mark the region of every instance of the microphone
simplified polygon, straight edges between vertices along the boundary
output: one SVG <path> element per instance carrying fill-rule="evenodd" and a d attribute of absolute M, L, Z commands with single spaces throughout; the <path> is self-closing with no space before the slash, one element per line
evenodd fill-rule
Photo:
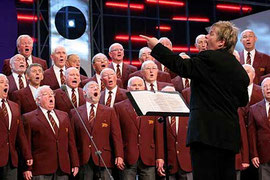
<path fill-rule="evenodd" d="M 113 180 L 113 178 L 107 167 L 107 166 L 104 161 L 104 160 L 101 155 L 102 152 L 99 150 L 98 149 L 95 142 L 94 142 L 93 138 L 87 128 L 82 118 L 77 109 L 72 101 L 73 100 L 69 97 L 67 89 L 67 85 L 61 85 L 61 87 L 60 87 L 66 94 L 72 105 L 84 128 L 87 134 L 90 139 L 92 144 L 94 147 L 96 151 L 95 154 L 98 155 L 98 156 L 105 168 L 111 180 Z M 96 93 L 93 95 L 97 96 L 97 93 Z"/>

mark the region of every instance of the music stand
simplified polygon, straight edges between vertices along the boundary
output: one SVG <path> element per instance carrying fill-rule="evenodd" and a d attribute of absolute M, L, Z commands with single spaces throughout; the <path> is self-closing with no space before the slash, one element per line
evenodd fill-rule
<path fill-rule="evenodd" d="M 164 151 L 165 176 L 167 180 L 169 179 L 169 174 L 170 168 L 168 167 L 168 163 L 167 140 L 167 125 L 166 120 L 168 116 L 189 116 L 189 109 L 186 104 L 185 100 L 183 99 L 182 95 L 177 92 L 155 91 L 131 91 L 126 93 L 132 105 L 136 112 L 139 116 L 161 116 L 164 118 L 159 119 L 159 122 L 164 124 L 163 125 Z"/>

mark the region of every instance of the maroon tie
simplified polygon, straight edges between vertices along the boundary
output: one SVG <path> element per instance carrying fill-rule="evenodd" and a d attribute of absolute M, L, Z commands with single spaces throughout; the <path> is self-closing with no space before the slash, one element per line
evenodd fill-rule
<path fill-rule="evenodd" d="M 73 87 L 72 89 L 72 101 L 75 107 L 77 107 L 77 98 L 75 93 L 75 89 Z"/>
<path fill-rule="evenodd" d="M 5 99 L 2 99 L 2 108 L 1 109 L 4 116 L 5 123 L 7 126 L 8 128 L 9 122 L 9 118 L 7 108 L 5 104 Z"/>
<path fill-rule="evenodd" d="M 251 64 L 251 59 L 250 52 L 248 52 L 247 55 L 246 64 L 252 65 Z"/>
<path fill-rule="evenodd" d="M 150 86 L 150 90 L 153 91 L 154 91 L 154 86 L 151 82 Z"/>
<path fill-rule="evenodd" d="M 164 72 L 165 72 L 169 73 L 169 69 L 165 66 L 164 67 Z"/>
<path fill-rule="evenodd" d="M 117 78 L 121 79 L 119 78 L 121 78 L 120 66 L 121 65 L 117 64 L 117 68 L 116 72 Z"/>
<path fill-rule="evenodd" d="M 91 104 L 91 107 L 89 116 L 88 121 L 91 128 L 93 127 L 93 125 L 95 117 L 94 106 L 95 108 L 94 104 Z"/>
<path fill-rule="evenodd" d="M 186 88 L 190 87 L 189 80 L 188 78 L 185 78 L 185 88 Z"/>
<path fill-rule="evenodd" d="M 105 88 L 105 85 L 103 81 L 101 79 L 101 90 L 102 92 Z"/>
<path fill-rule="evenodd" d="M 25 88 L 24 87 L 24 85 L 22 79 L 22 75 L 20 74 L 18 75 L 19 83 L 19 89 Z"/>
<path fill-rule="evenodd" d="M 47 111 L 49 120 L 54 130 L 56 136 L 58 136 L 58 128 L 56 123 L 54 119 L 50 113 L 52 111 Z"/>
<path fill-rule="evenodd" d="M 60 69 L 60 73 L 61 85 L 65 84 L 65 78 L 63 74 L 63 69 Z"/>
<path fill-rule="evenodd" d="M 171 124 L 170 124 L 173 131 L 176 136 L 176 117 L 175 116 L 171 116 Z"/>
<path fill-rule="evenodd" d="M 30 58 L 26 57 L 28 58 L 25 58 L 26 64 L 26 68 L 30 67 L 29 66 L 28 59 Z"/>
<path fill-rule="evenodd" d="M 109 93 L 109 95 L 106 102 L 106 106 L 110 107 L 112 98 L 112 97 L 111 93 L 112 95 L 112 91 L 107 92 Z"/>

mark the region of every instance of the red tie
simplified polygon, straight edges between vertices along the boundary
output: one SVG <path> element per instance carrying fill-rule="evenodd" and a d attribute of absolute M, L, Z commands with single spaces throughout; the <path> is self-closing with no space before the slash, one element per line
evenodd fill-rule
<path fill-rule="evenodd" d="M 95 117 L 94 106 L 95 108 L 94 104 L 91 104 L 91 108 L 88 120 L 90 126 L 92 129 L 94 121 Z"/>
<path fill-rule="evenodd" d="M 63 69 L 60 69 L 60 73 L 61 85 L 65 84 L 65 78 L 63 74 Z"/>
<path fill-rule="evenodd" d="M 117 64 L 117 68 L 116 72 L 117 78 L 121 78 L 120 66 L 121 65 Z"/>
<path fill-rule="evenodd" d="M 5 104 L 5 99 L 2 99 L 2 108 L 1 109 L 4 116 L 5 122 L 5 123 L 7 126 L 8 128 L 9 122 L 9 118 L 7 108 Z"/>
<path fill-rule="evenodd" d="M 29 66 L 28 59 L 30 58 L 25 58 L 26 64 L 26 68 L 30 67 Z"/>
<path fill-rule="evenodd" d="M 75 107 L 77 107 L 77 98 L 75 93 L 75 89 L 73 87 L 72 89 L 72 101 Z"/>
<path fill-rule="evenodd" d="M 251 59 L 250 52 L 248 52 L 247 55 L 246 64 L 252 65 L 251 64 Z"/>
<path fill-rule="evenodd" d="M 151 82 L 150 86 L 150 90 L 153 91 L 154 91 L 154 86 Z"/>
<path fill-rule="evenodd" d="M 58 128 L 56 123 L 54 119 L 50 113 L 52 111 L 47 111 L 49 120 L 54 130 L 56 136 L 58 136 Z"/>
<path fill-rule="evenodd" d="M 186 88 L 190 87 L 189 80 L 188 78 L 185 78 L 185 88 Z"/>
<path fill-rule="evenodd" d="M 20 74 L 18 75 L 19 83 L 19 89 L 25 88 L 24 87 L 24 85 L 22 79 L 22 75 Z"/>
<path fill-rule="evenodd" d="M 176 135 L 176 117 L 175 116 L 171 116 L 171 127 L 175 135 Z"/>
<path fill-rule="evenodd" d="M 101 79 L 101 90 L 102 92 L 105 88 L 105 85 L 103 81 Z"/>
<path fill-rule="evenodd" d="M 164 72 L 165 72 L 169 73 L 169 69 L 165 66 L 164 67 Z"/>
<path fill-rule="evenodd" d="M 107 92 L 109 93 L 109 95 L 106 102 L 106 106 L 110 107 L 111 103 L 112 95 L 111 96 L 112 92 L 112 91 Z"/>

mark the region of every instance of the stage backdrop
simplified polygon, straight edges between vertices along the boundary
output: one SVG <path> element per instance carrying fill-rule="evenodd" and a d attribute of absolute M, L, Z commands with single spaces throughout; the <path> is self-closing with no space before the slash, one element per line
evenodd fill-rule
<path fill-rule="evenodd" d="M 65 47 L 67 51 L 67 54 L 78 54 L 81 60 L 81 66 L 86 72 L 88 76 L 91 76 L 91 66 L 90 35 L 89 12 L 89 0 L 49 0 L 49 12 L 50 40 L 50 53 L 56 46 L 61 45 Z"/>
<path fill-rule="evenodd" d="M 2 73 L 3 60 L 11 57 L 15 54 L 16 50 L 17 29 L 17 15 L 16 11 L 15 0 L 1 0 L 0 3 L 0 52 L 0 70 Z"/>

